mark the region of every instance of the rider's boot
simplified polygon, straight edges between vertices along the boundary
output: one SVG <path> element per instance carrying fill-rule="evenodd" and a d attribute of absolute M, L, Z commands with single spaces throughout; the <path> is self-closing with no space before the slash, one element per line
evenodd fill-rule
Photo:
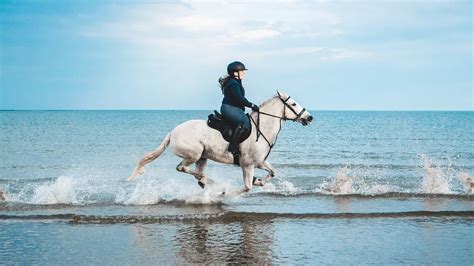
<path fill-rule="evenodd" d="M 228 151 L 229 151 L 234 155 L 240 155 L 240 151 L 238 147 L 238 142 L 244 132 L 244 130 L 243 125 L 239 123 L 236 127 L 233 133 L 232 138 L 229 144 Z"/>

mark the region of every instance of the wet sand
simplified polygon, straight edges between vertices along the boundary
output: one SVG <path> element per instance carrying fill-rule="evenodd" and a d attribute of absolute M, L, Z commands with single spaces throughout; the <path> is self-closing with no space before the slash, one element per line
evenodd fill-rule
<path fill-rule="evenodd" d="M 298 196 L 252 195 L 232 204 L 194 205 L 177 202 L 141 206 L 100 204 L 79 206 L 70 204 L 34 205 L 3 202 L 0 207 L 0 260 L 6 264 L 147 264 L 231 263 L 284 264 L 444 264 L 469 265 L 473 260 L 474 216 L 473 197 L 468 195 L 412 196 L 396 194 L 372 197 L 358 195 L 332 196 L 302 195 Z M 270 211 L 266 205 L 259 207 L 258 202 L 269 198 L 277 205 Z"/>
<path fill-rule="evenodd" d="M 469 265 L 473 258 L 472 246 L 474 218 L 474 212 L 462 215 L 441 215 L 434 217 L 424 214 L 411 217 L 376 217 L 372 218 L 356 217 L 305 217 L 301 218 L 271 217 L 255 219 L 242 217 L 238 219 L 208 220 L 197 219 L 164 223 L 128 223 L 124 220 L 114 224 L 80 223 L 62 220 L 2 220 L 0 224 L 0 241 L 2 245 L 0 256 L 2 263 L 11 264 L 163 264 L 212 263 L 329 264 L 405 263 L 410 264 L 440 264 Z"/>

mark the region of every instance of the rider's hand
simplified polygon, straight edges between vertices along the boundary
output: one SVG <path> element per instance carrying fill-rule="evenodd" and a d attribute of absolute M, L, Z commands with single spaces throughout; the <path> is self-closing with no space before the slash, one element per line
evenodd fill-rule
<path fill-rule="evenodd" d="M 252 105 L 251 109 L 254 111 L 258 112 L 259 111 L 259 107 L 257 105 L 253 104 Z"/>

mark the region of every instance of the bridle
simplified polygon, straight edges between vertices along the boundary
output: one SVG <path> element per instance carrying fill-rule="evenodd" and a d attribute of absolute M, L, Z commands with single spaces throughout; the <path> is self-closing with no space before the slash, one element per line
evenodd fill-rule
<path fill-rule="evenodd" d="M 304 107 L 299 113 L 296 112 L 292 106 L 287 103 L 288 101 L 291 97 L 289 95 L 288 98 L 285 100 L 284 100 L 279 96 L 280 99 L 284 104 L 285 105 L 284 110 L 283 119 L 286 120 L 297 121 L 303 114 L 306 110 Z M 288 107 L 296 116 L 295 118 L 291 119 L 287 118 L 286 115 L 286 107 Z"/>
<path fill-rule="evenodd" d="M 256 142 L 258 142 L 260 136 L 262 136 L 265 140 L 269 146 L 270 148 L 267 154 L 264 159 L 265 160 L 266 160 L 277 141 L 279 133 L 281 130 L 281 123 L 284 119 L 284 121 L 289 120 L 294 122 L 298 120 L 303 114 L 306 110 L 304 107 L 301 111 L 302 112 L 297 113 L 292 106 L 288 104 L 288 100 L 291 98 L 289 95 L 287 99 L 283 100 L 279 94 L 279 98 L 283 103 L 284 105 L 283 116 L 279 116 L 265 112 L 257 111 L 257 121 L 256 123 L 252 116 L 249 116 L 252 122 L 255 124 L 257 131 L 256 136 L 257 134 Z M 263 133 L 260 129 L 260 114 L 266 115 L 272 117 L 280 119 L 280 127 L 273 143 L 270 143 L 270 142 Z M 290 109 L 295 115 L 297 117 L 293 118 L 287 118 L 286 115 L 286 108 Z"/>
<path fill-rule="evenodd" d="M 302 115 L 306 110 L 304 107 L 301 111 L 302 112 L 297 113 L 292 106 L 287 103 L 291 96 L 288 96 L 288 98 L 284 100 L 279 96 L 279 99 L 284 103 L 284 107 L 283 116 L 278 116 L 264 112 L 258 111 L 259 116 L 261 114 L 277 118 L 284 120 L 297 121 Z M 290 109 L 295 115 L 297 117 L 293 118 L 287 118 L 286 115 L 286 108 Z"/>

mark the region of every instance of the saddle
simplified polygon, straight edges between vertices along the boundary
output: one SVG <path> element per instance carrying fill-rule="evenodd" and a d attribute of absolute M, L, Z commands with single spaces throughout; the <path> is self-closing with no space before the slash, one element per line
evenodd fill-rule
<path fill-rule="evenodd" d="M 229 121 L 225 120 L 225 119 L 218 111 L 214 110 L 214 114 L 211 114 L 208 116 L 207 125 L 212 128 L 215 129 L 221 133 L 224 139 L 228 142 L 230 142 L 232 138 L 232 134 L 234 129 L 234 125 Z M 250 129 L 246 132 L 242 133 L 241 137 L 238 141 L 238 145 L 239 144 L 244 141 L 250 136 L 251 132 L 251 126 Z M 246 114 L 248 119 L 250 120 L 250 118 L 248 114 Z"/>

